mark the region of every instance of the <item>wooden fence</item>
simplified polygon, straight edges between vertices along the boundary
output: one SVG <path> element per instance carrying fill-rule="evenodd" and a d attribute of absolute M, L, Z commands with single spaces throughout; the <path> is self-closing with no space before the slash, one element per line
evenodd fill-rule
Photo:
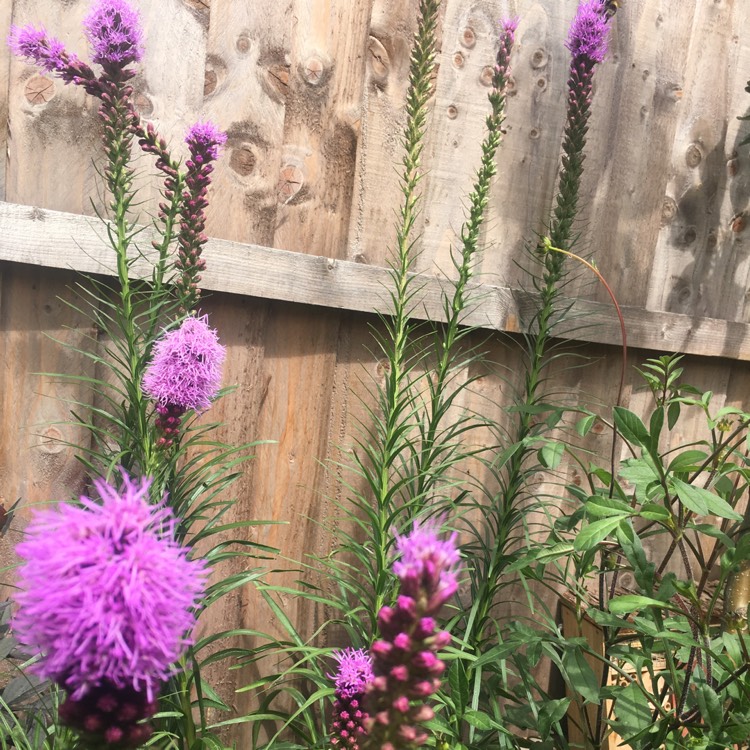
<path fill-rule="evenodd" d="M 135 85 L 140 112 L 176 145 L 195 119 L 211 118 L 230 135 L 212 187 L 205 287 L 213 292 L 204 305 L 230 352 L 224 380 L 240 387 L 211 414 L 226 423 L 221 436 L 228 441 L 268 439 L 238 485 L 238 516 L 292 522 L 265 530 L 263 540 L 293 557 L 327 551 L 331 539 L 317 522 L 337 516 L 330 500 L 344 497 L 339 475 L 322 468 L 327 459 L 346 460 L 371 379 L 383 374 L 369 347 L 372 312 L 387 309 L 384 280 L 398 195 L 396 166 L 416 0 L 139 0 L 148 48 Z M 592 253 L 623 306 L 635 360 L 664 351 L 687 351 L 689 380 L 714 391 L 719 402 L 742 404 L 750 386 L 750 326 L 746 303 L 750 265 L 746 213 L 750 191 L 750 147 L 737 148 L 749 127 L 735 119 L 750 107 L 744 87 L 750 75 L 750 4 L 728 0 L 625 0 L 614 21 L 609 55 L 597 72 L 584 180 L 579 248 Z M 91 161 L 99 152 L 99 133 L 92 99 L 10 56 L 0 47 L 0 143 L 8 157 L 0 163 L 0 497 L 4 504 L 67 498 L 78 490 L 82 472 L 71 451 L 56 439 L 77 440 L 60 396 L 86 400 L 89 394 L 36 372 L 77 372 L 83 362 L 54 339 L 75 343 L 87 332 L 87 323 L 62 302 L 78 271 L 106 273 L 113 265 L 91 207 L 103 190 Z M 552 207 L 564 117 L 568 54 L 563 45 L 577 0 L 445 0 L 442 12 L 441 51 L 427 147 L 419 265 L 424 281 L 423 313 L 440 318 L 439 292 L 479 157 L 498 17 L 520 15 L 506 127 L 488 212 L 473 323 L 488 330 L 488 354 L 511 374 L 519 372 L 519 354 L 512 340 L 529 299 L 519 291 L 524 244 L 541 231 Z M 569 334 L 584 341 L 582 351 L 594 357 L 591 367 L 558 372 L 555 385 L 585 403 L 612 403 L 620 376 L 619 328 L 602 289 L 584 282 L 572 289 L 592 326 Z M 0 5 L 0 38 L 15 24 L 42 23 L 85 60 L 88 52 L 79 26 L 88 4 L 82 0 L 4 0 Z M 237 591 L 213 620 L 266 628 L 271 625 L 249 591 Z M 503 380 L 488 370 L 467 401 L 498 417 L 513 395 Z M 289 598 L 289 614 L 313 629 L 317 612 Z M 156 191 L 147 173 L 143 176 L 144 221 Z M 586 447 L 605 451 L 611 437 L 595 430 Z M 628 389 L 626 402 L 637 411 L 646 397 Z M 242 708 L 230 689 L 241 677 L 226 676 L 225 693 Z"/>

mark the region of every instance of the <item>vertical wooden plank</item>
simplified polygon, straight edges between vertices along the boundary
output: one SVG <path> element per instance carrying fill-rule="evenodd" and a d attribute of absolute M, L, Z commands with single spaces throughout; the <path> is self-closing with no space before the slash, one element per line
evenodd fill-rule
<path fill-rule="evenodd" d="M 663 174 L 670 177 L 665 191 L 670 215 L 656 242 L 655 253 L 657 273 L 652 274 L 648 297 L 649 308 L 732 319 L 744 308 L 750 266 L 743 245 L 745 225 L 744 212 L 750 198 L 750 183 L 746 180 L 733 180 L 731 192 L 727 190 L 728 172 L 739 167 L 736 150 L 738 127 L 736 116 L 746 110 L 748 95 L 744 90 L 748 76 L 746 42 L 743 51 L 735 30 L 744 28 L 750 20 L 750 11 L 744 3 L 697 4 L 692 26 L 687 32 L 689 43 L 686 49 L 681 112 L 669 160 L 664 162 Z M 720 65 L 708 65 L 704 55 L 708 48 Z M 742 154 L 743 165 L 747 167 L 747 156 Z"/>
<path fill-rule="evenodd" d="M 251 3 L 238 3 L 231 0 L 212 0 L 210 12 L 201 115 L 229 133 L 226 147 L 214 170 L 206 232 L 211 236 L 270 245 L 273 241 L 277 202 L 275 192 L 278 176 L 289 71 L 288 52 L 290 2 L 267 0 Z M 260 428 L 260 416 L 276 386 L 274 363 L 266 361 L 264 335 L 273 306 L 261 300 L 245 300 L 227 294 L 204 298 L 202 303 L 228 352 L 223 381 L 238 388 L 212 408 L 212 418 L 223 423 L 218 437 L 231 445 L 278 436 Z M 286 516 L 275 508 L 275 498 L 264 490 L 261 477 L 272 470 L 277 457 L 273 446 L 255 451 L 256 459 L 243 467 L 242 475 L 229 492 L 238 500 L 228 521 L 252 519 L 286 521 Z M 248 587 L 231 593 L 212 606 L 201 624 L 206 634 L 232 627 L 249 627 L 272 633 L 277 631 L 270 615 Z M 212 685 L 239 716 L 250 709 L 252 696 L 235 694 L 236 689 L 258 677 L 247 670 L 229 672 L 221 663 L 208 675 Z M 251 539 L 278 547 L 281 531 L 276 526 L 249 531 Z M 252 743 L 248 728 L 233 731 L 232 738 L 240 747 Z M 223 573 L 238 572 L 246 566 L 238 560 L 233 571 L 224 566 Z"/>

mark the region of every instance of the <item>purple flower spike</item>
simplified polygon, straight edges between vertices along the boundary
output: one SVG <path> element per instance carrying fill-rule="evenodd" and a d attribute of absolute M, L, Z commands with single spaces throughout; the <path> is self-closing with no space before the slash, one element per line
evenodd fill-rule
<path fill-rule="evenodd" d="M 187 560 L 187 550 L 174 541 L 176 520 L 168 508 L 148 502 L 150 480 L 133 481 L 123 472 L 121 490 L 100 479 L 93 482 L 101 502 L 81 496 L 81 507 L 62 503 L 57 509 L 38 512 L 26 530 L 26 539 L 15 548 L 23 561 L 19 568 L 19 593 L 15 596 L 19 609 L 14 621 L 14 632 L 28 652 L 42 654 L 35 668 L 40 675 L 54 680 L 71 693 L 72 703 L 66 707 L 69 721 L 86 720 L 83 697 L 97 696 L 93 709 L 129 702 L 135 707 L 129 713 L 154 714 L 153 700 L 161 682 L 173 673 L 172 666 L 190 642 L 197 607 L 204 592 L 206 573 L 203 562 Z"/>
<path fill-rule="evenodd" d="M 603 60 L 607 50 L 608 19 L 603 6 L 601 0 L 585 0 L 578 7 L 576 15 L 571 25 L 566 45 L 572 54 L 574 61 L 582 61 L 586 60 L 592 63 L 598 63 Z"/>
<path fill-rule="evenodd" d="M 107 68 L 119 70 L 143 58 L 143 34 L 138 12 L 125 0 L 98 0 L 84 20 L 85 33 L 93 50 L 93 61 Z"/>
<path fill-rule="evenodd" d="M 227 142 L 227 135 L 210 122 L 197 122 L 187 132 L 185 140 L 193 157 L 200 156 L 205 160 L 215 161 L 219 155 L 219 149 Z"/>
<path fill-rule="evenodd" d="M 375 642 L 371 650 L 375 677 L 368 688 L 368 706 L 371 717 L 366 724 L 371 747 L 411 749 L 421 746 L 427 739 L 427 734 L 419 728 L 421 724 L 433 717 L 432 709 L 424 703 L 439 687 L 445 664 L 436 655 L 437 650 L 449 644 L 450 636 L 447 632 L 437 631 L 435 618 L 442 606 L 458 587 L 457 577 L 460 561 L 455 532 L 445 539 L 439 538 L 440 523 L 437 519 L 415 524 L 410 535 L 396 536 L 396 549 L 401 558 L 394 564 L 393 569 L 401 584 L 395 607 L 383 607 L 379 613 L 378 622 L 381 639 Z"/>
<path fill-rule="evenodd" d="M 365 734 L 364 723 L 369 718 L 362 704 L 368 685 L 373 681 L 372 659 L 364 650 L 350 648 L 333 654 L 333 658 L 338 662 L 338 669 L 335 678 L 335 700 L 332 720 L 330 744 L 335 748 L 347 748 L 351 750 L 359 750 L 361 740 Z"/>
<path fill-rule="evenodd" d="M 217 332 L 208 326 L 207 317 L 188 316 L 178 328 L 168 332 L 155 344 L 153 356 L 143 378 L 143 391 L 157 403 L 157 409 L 160 415 L 158 422 L 164 436 L 163 443 L 168 447 L 177 434 L 181 416 L 188 410 L 202 411 L 209 408 L 220 387 L 226 349 L 219 343 Z"/>

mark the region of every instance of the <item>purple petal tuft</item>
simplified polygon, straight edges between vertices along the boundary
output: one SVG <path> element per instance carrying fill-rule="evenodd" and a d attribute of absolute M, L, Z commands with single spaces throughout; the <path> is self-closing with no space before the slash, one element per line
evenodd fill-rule
<path fill-rule="evenodd" d="M 9 47 L 14 54 L 26 58 L 43 69 L 47 72 L 62 72 L 67 66 L 64 44 L 59 40 L 50 36 L 46 30 L 42 28 L 38 29 L 31 25 L 22 27 L 12 26 L 8 41 Z"/>
<path fill-rule="evenodd" d="M 134 62 L 141 60 L 143 53 L 143 34 L 138 12 L 125 0 L 98 0 L 84 20 L 85 33 L 93 50 L 93 61 L 101 65 L 115 67 L 121 69 Z"/>
<path fill-rule="evenodd" d="M 124 471 L 121 490 L 98 478 L 93 484 L 102 502 L 81 496 L 82 507 L 62 503 L 57 509 L 38 512 L 26 530 L 26 539 L 16 547 L 23 561 L 19 568 L 20 593 L 15 596 L 19 609 L 14 621 L 14 633 L 30 652 L 43 655 L 35 668 L 41 675 L 57 681 L 78 698 L 102 683 L 145 692 L 149 699 L 158 692 L 159 684 L 172 673 L 172 666 L 190 642 L 197 607 L 204 592 L 206 572 L 203 562 L 187 560 L 187 551 L 174 540 L 175 519 L 170 509 L 148 503 L 150 480 L 132 481 Z"/>
<path fill-rule="evenodd" d="M 578 6 L 576 15 L 571 25 L 566 45 L 575 60 L 582 58 L 595 63 L 602 62 L 607 50 L 608 23 L 601 0 L 586 0 Z"/>
<path fill-rule="evenodd" d="M 209 408 L 220 387 L 222 374 L 222 365 L 227 351 L 219 344 L 217 332 L 208 326 L 207 316 L 197 317 L 190 316 L 185 319 L 179 328 L 169 331 L 155 344 L 153 357 L 143 378 L 143 390 L 149 397 L 163 405 L 171 405 L 201 411 Z"/>
<path fill-rule="evenodd" d="M 185 139 L 192 156 L 200 155 L 209 160 L 217 160 L 220 148 L 227 142 L 227 134 L 220 130 L 212 122 L 198 122 L 189 128 Z"/>

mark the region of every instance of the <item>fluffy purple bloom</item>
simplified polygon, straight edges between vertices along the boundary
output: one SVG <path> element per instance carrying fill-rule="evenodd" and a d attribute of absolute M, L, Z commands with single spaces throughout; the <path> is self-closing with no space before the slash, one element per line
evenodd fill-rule
<path fill-rule="evenodd" d="M 408 596 L 416 599 L 420 591 L 427 592 L 430 602 L 430 609 L 437 610 L 458 588 L 457 574 L 460 563 L 460 554 L 456 546 L 457 534 L 453 533 L 445 540 L 439 539 L 440 524 L 438 520 L 431 519 L 420 523 L 415 522 L 413 530 L 408 536 L 396 536 L 396 548 L 401 557 L 393 565 L 394 572 L 401 582 L 401 591 Z"/>
<path fill-rule="evenodd" d="M 338 668 L 334 678 L 337 697 L 341 696 L 349 698 L 357 694 L 364 694 L 367 685 L 373 680 L 372 659 L 365 650 L 349 648 L 335 653 L 331 656 L 338 662 Z"/>
<path fill-rule="evenodd" d="M 219 342 L 217 332 L 208 326 L 206 315 L 200 317 L 188 316 L 178 328 L 167 332 L 155 345 L 152 359 L 143 378 L 143 391 L 162 406 L 188 410 L 202 411 L 209 408 L 220 387 L 222 374 L 222 365 L 227 351 Z"/>
<path fill-rule="evenodd" d="M 500 26 L 501 34 L 508 34 L 506 33 L 514 34 L 517 29 L 520 19 L 520 17 L 516 16 L 514 17 L 501 19 Z"/>
<path fill-rule="evenodd" d="M 220 130 L 212 122 L 198 122 L 189 128 L 185 140 L 193 158 L 200 157 L 203 162 L 208 160 L 215 161 L 218 157 L 220 147 L 226 143 L 227 139 L 227 134 Z"/>
<path fill-rule="evenodd" d="M 338 669 L 334 678 L 336 698 L 333 709 L 330 743 L 332 747 L 350 750 L 359 750 L 359 744 L 365 733 L 365 723 L 369 717 L 362 704 L 368 686 L 373 681 L 373 670 L 371 657 L 363 650 L 350 648 L 333 654 L 333 658 L 338 662 Z"/>
<path fill-rule="evenodd" d="M 85 32 L 93 51 L 93 61 L 105 67 L 121 69 L 132 63 L 140 60 L 143 55 L 143 34 L 138 12 L 125 0 L 98 0 L 83 21 Z"/>
<path fill-rule="evenodd" d="M 76 701 L 93 689 L 133 690 L 151 700 L 158 692 L 159 684 L 172 673 L 172 666 L 190 642 L 197 607 L 204 592 L 206 572 L 202 561 L 188 561 L 187 551 L 173 539 L 177 521 L 167 507 L 151 505 L 148 499 L 150 480 L 133 481 L 123 472 L 121 490 L 98 478 L 93 484 L 102 502 L 81 496 L 81 507 L 63 503 L 56 509 L 39 511 L 27 528 L 25 540 L 16 547 L 23 561 L 19 568 L 19 592 L 15 598 L 19 608 L 13 624 L 16 637 L 31 652 L 43 655 L 35 668 L 41 675 L 54 680 L 69 690 Z"/>
<path fill-rule="evenodd" d="M 62 72 L 67 66 L 67 56 L 63 43 L 59 40 L 48 35 L 47 31 L 42 28 L 38 29 L 31 25 L 22 27 L 12 26 L 8 41 L 9 47 L 14 54 L 26 58 L 47 72 Z"/>
<path fill-rule="evenodd" d="M 583 59 L 595 63 L 601 62 L 606 54 L 608 29 L 607 16 L 600 0 L 585 0 L 579 4 L 574 20 L 570 28 L 566 46 L 570 51 L 575 61 Z"/>

